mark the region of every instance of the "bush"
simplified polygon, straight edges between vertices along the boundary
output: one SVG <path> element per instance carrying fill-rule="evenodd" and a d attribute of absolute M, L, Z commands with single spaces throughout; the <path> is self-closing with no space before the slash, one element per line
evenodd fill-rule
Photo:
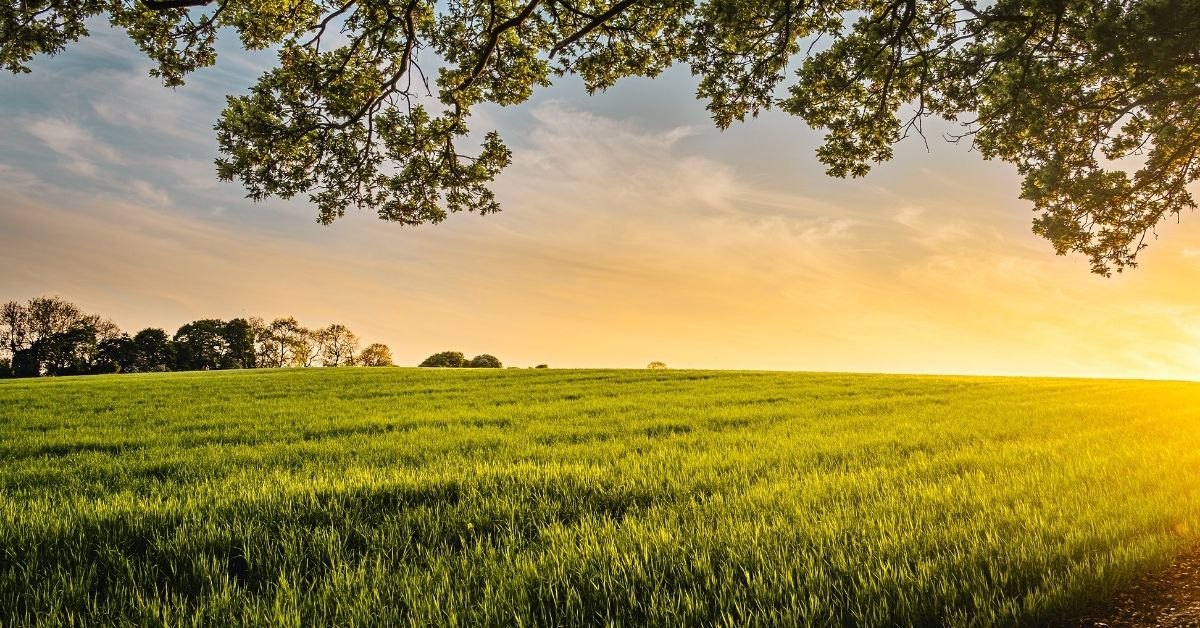
<path fill-rule="evenodd" d="M 668 367 L 664 362 L 658 361 L 651 361 L 647 366 L 648 369 L 667 369 Z"/>
<path fill-rule="evenodd" d="M 466 363 L 465 366 L 469 368 L 502 368 L 502 364 L 500 360 L 494 356 L 489 354 L 482 354 L 476 356 Z"/>
<path fill-rule="evenodd" d="M 463 353 L 455 351 L 445 351 L 430 356 L 420 363 L 419 367 L 461 368 L 465 365 L 466 361 Z"/>
<path fill-rule="evenodd" d="M 537 369 L 547 369 L 549 368 L 547 364 L 539 364 L 533 368 Z"/>

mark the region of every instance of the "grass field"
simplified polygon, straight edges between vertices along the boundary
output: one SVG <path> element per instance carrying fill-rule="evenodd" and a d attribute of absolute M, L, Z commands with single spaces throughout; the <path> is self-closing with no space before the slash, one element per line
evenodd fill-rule
<path fill-rule="evenodd" d="M 119 376 L 0 382 L 0 624 L 126 623 L 168 625 L 551 625 L 572 624 L 991 625 L 1036 624 L 1069 616 L 1200 539 L 1200 383 L 680 371 L 313 369 Z"/>

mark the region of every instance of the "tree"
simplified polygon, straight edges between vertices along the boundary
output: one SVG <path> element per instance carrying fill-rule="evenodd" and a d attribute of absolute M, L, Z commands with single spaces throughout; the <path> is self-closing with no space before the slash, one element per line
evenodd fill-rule
<path fill-rule="evenodd" d="M 220 370 L 225 362 L 228 346 L 224 337 L 224 322 L 218 319 L 202 319 L 187 324 L 179 328 L 174 337 L 172 343 L 175 349 L 177 370 Z"/>
<path fill-rule="evenodd" d="M 30 345 L 56 334 L 66 333 L 83 325 L 91 323 L 94 328 L 100 317 L 90 317 L 75 304 L 63 301 L 58 297 L 37 297 L 29 300 L 25 307 L 25 313 L 27 328 L 27 338 Z"/>
<path fill-rule="evenodd" d="M 667 369 L 668 367 L 666 363 L 659 361 L 653 361 L 648 364 L 646 368 L 651 369 Z"/>
<path fill-rule="evenodd" d="M 280 368 L 293 365 L 297 354 L 296 349 L 301 340 L 301 335 L 303 328 L 294 317 L 281 318 L 274 319 L 266 328 L 266 344 L 268 348 L 262 366 Z"/>
<path fill-rule="evenodd" d="M 387 345 L 378 343 L 374 343 L 369 345 L 360 352 L 355 362 L 360 366 L 377 367 L 384 367 L 393 365 L 392 355 Z"/>
<path fill-rule="evenodd" d="M 502 368 L 503 366 L 500 360 L 492 355 L 486 354 L 482 354 L 476 356 L 467 362 L 466 362 L 465 366 L 469 368 Z"/>
<path fill-rule="evenodd" d="M 15 375 L 21 377 L 37 376 L 43 374 L 78 374 L 86 372 L 91 368 L 99 341 L 120 337 L 120 330 L 112 321 L 85 313 L 80 307 L 56 297 L 36 297 L 23 304 L 13 301 L 0 306 L 0 358 L 8 360 Z"/>
<path fill-rule="evenodd" d="M 111 341 L 119 339 L 125 334 L 117 324 L 110 319 L 94 316 L 89 316 L 85 319 L 90 326 L 93 327 L 96 333 L 97 342 Z"/>
<path fill-rule="evenodd" d="M 536 369 L 547 369 L 549 368 L 547 364 L 539 364 L 534 367 Z"/>
<path fill-rule="evenodd" d="M 322 330 L 324 339 L 323 350 L 323 365 L 328 367 L 347 366 L 353 365 L 359 341 L 356 335 L 345 326 L 338 324 L 332 324 Z M 390 351 L 388 357 L 388 365 L 390 365 Z M 370 345 L 382 347 L 384 345 Z"/>
<path fill-rule="evenodd" d="M 40 361 L 37 354 L 33 348 L 27 348 L 16 351 L 12 360 L 12 368 L 13 376 L 19 378 L 37 377 L 42 374 Z"/>
<path fill-rule="evenodd" d="M 455 351 L 445 351 L 429 356 L 418 366 L 423 367 L 436 367 L 459 368 L 463 367 L 466 361 L 463 353 Z"/>
<path fill-rule="evenodd" d="M 140 331 L 132 337 L 135 350 L 135 370 L 139 372 L 158 372 L 171 370 L 176 362 L 174 347 L 170 338 L 164 330 L 155 328 L 148 328 Z"/>
<path fill-rule="evenodd" d="M 271 333 L 269 324 L 263 319 L 259 317 L 251 317 L 247 319 L 255 339 L 255 361 L 256 367 L 261 368 L 269 367 L 274 365 L 275 357 L 275 346 Z"/>
<path fill-rule="evenodd" d="M 315 366 L 324 350 L 325 334 L 323 329 L 313 330 L 303 327 L 299 327 L 295 336 L 294 351 L 294 365 L 305 368 Z"/>
<path fill-rule="evenodd" d="M 353 207 L 374 210 L 381 218 L 406 224 L 438 222 L 454 211 L 494 212 L 500 208 L 488 185 L 512 158 L 495 132 L 472 136 L 466 122 L 480 104 L 516 105 L 557 76 L 575 74 L 589 92 L 606 89 L 625 76 L 655 76 L 674 64 L 686 64 L 699 79 L 698 92 L 719 128 L 776 106 L 827 132 L 817 156 L 834 176 L 864 176 L 872 163 L 892 158 L 893 144 L 922 130 L 930 115 L 962 123 L 962 135 L 986 158 L 1012 162 L 1024 178 L 1021 194 L 1039 212 L 1033 227 L 1061 253 L 1080 252 L 1101 275 L 1131 267 L 1157 224 L 1196 205 L 1187 185 L 1200 177 L 1200 126 L 1193 114 L 1200 104 L 1195 42 L 1200 35 L 1200 5 L 1189 1 L 1082 2 L 865 0 L 853 3 L 788 0 L 477 0 L 384 2 L 299 0 L 272 4 L 253 0 L 23 0 L 0 11 L 0 66 L 23 73 L 33 55 L 57 53 L 87 33 L 86 20 L 106 13 L 157 64 L 152 73 L 174 88 L 193 70 L 216 63 L 215 42 L 224 27 L 236 32 L 247 49 L 277 48 L 278 60 L 245 95 L 230 96 L 217 124 L 219 179 L 240 181 L 253 199 L 307 195 L 326 224 Z M 461 143 L 481 136 L 479 149 L 463 151 Z M 425 74 L 431 63 L 440 64 L 435 78 Z"/>
<path fill-rule="evenodd" d="M 29 325 L 26 307 L 17 302 L 11 301 L 0 306 L 0 355 L 11 361 L 16 352 L 28 346 Z"/>
<path fill-rule="evenodd" d="M 40 364 L 40 370 L 51 376 L 78 375 L 91 373 L 94 367 L 98 346 L 96 328 L 87 323 L 80 323 L 65 331 L 52 333 L 41 338 L 33 345 L 32 349 Z"/>
<path fill-rule="evenodd" d="M 249 320 L 241 318 L 235 318 L 225 323 L 222 330 L 222 337 L 225 343 L 226 349 L 221 368 L 254 368 L 257 362 L 256 349 L 256 330 Z"/>
<path fill-rule="evenodd" d="M 97 341 L 96 359 L 93 368 L 94 373 L 112 373 L 133 372 L 137 371 L 137 361 L 138 355 L 137 346 L 133 339 L 125 333 L 113 338 L 106 338 Z"/>

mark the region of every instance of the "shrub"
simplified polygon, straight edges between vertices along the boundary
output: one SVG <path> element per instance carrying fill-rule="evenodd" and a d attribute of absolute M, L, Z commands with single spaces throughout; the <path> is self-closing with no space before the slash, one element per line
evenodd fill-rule
<path fill-rule="evenodd" d="M 666 369 L 669 367 L 664 362 L 658 361 L 651 361 L 647 366 L 648 369 Z"/>
<path fill-rule="evenodd" d="M 549 368 L 547 364 L 539 364 L 533 368 L 540 369 L 547 369 Z"/>

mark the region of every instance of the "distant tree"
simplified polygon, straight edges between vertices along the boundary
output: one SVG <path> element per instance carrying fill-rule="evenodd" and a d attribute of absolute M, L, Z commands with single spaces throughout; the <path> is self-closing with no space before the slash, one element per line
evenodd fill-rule
<path fill-rule="evenodd" d="M 475 356 L 464 365 L 469 368 L 502 368 L 503 366 L 500 360 L 493 355 L 485 354 Z"/>
<path fill-rule="evenodd" d="M 12 360 L 12 366 L 13 376 L 20 378 L 37 377 L 41 375 L 41 365 L 36 352 L 32 347 L 21 349 L 16 351 Z"/>
<path fill-rule="evenodd" d="M 389 346 L 378 343 L 373 343 L 364 348 L 358 355 L 355 362 L 358 366 L 376 367 L 393 366 L 393 361 Z"/>
<path fill-rule="evenodd" d="M 124 335 L 124 331 L 114 322 L 110 319 L 104 318 L 97 316 L 89 316 L 84 320 L 95 329 L 97 341 L 98 343 L 108 340 L 115 340 Z"/>
<path fill-rule="evenodd" d="M 176 363 L 174 347 L 170 338 L 164 330 L 155 328 L 148 328 L 140 331 L 132 337 L 135 353 L 134 370 L 138 372 L 158 372 L 171 370 Z"/>
<path fill-rule="evenodd" d="M 418 366 L 423 367 L 435 367 L 458 368 L 463 367 L 466 361 L 463 353 L 455 351 L 445 351 L 429 356 Z"/>
<path fill-rule="evenodd" d="M 17 351 L 24 349 L 29 346 L 28 337 L 30 332 L 27 311 L 24 305 L 13 300 L 0 306 L 0 352 L 0 356 L 7 358 L 11 361 Z"/>
<path fill-rule="evenodd" d="M 296 351 L 303 328 L 294 317 L 281 318 L 274 319 L 266 328 L 266 343 L 270 348 L 267 353 L 265 366 L 272 367 L 283 367 L 292 366 L 296 359 Z"/>
<path fill-rule="evenodd" d="M 255 341 L 255 367 L 262 368 L 272 366 L 275 358 L 274 352 L 275 348 L 270 331 L 270 326 L 265 320 L 260 317 L 251 317 L 247 319 L 252 331 Z"/>
<path fill-rule="evenodd" d="M 666 369 L 669 367 L 664 362 L 658 361 L 651 361 L 647 366 L 648 369 Z"/>
<path fill-rule="evenodd" d="M 55 372 L 64 368 L 64 359 L 78 366 L 75 360 L 66 358 L 66 344 L 81 337 L 80 328 L 89 327 L 105 338 L 120 334 L 114 323 L 87 314 L 78 306 L 55 297 L 36 297 L 23 304 L 16 302 L 9 302 L 0 307 L 0 357 L 11 360 L 13 371 L 20 376 L 37 376 L 46 371 L 46 351 L 53 351 L 54 355 L 48 357 L 56 362 Z"/>
<path fill-rule="evenodd" d="M 38 297 L 30 300 L 25 307 L 29 334 L 28 339 L 31 344 L 55 334 L 66 333 L 84 324 L 91 323 L 94 329 L 98 325 L 99 317 L 91 317 L 75 304 L 64 301 L 58 297 Z"/>
<path fill-rule="evenodd" d="M 113 338 L 107 338 L 97 341 L 96 359 L 92 370 L 96 373 L 112 373 L 133 372 L 137 371 L 137 346 L 133 339 L 125 333 Z"/>
<path fill-rule="evenodd" d="M 241 318 L 236 318 L 224 323 L 222 334 L 226 347 L 222 362 L 222 368 L 255 368 L 257 360 L 256 349 L 256 330 L 249 320 Z"/>
<path fill-rule="evenodd" d="M 319 359 L 323 353 L 326 339 L 324 329 L 311 330 L 300 326 L 295 337 L 294 354 L 294 365 L 301 367 L 312 367 L 317 365 Z"/>
<path fill-rule="evenodd" d="M 547 364 L 539 364 L 533 368 L 537 369 L 547 369 L 549 368 Z"/>
<path fill-rule="evenodd" d="M 323 365 L 328 367 L 347 366 L 354 364 L 355 354 L 358 348 L 359 341 L 356 335 L 345 326 L 340 324 L 332 324 L 323 329 Z"/>
<path fill-rule="evenodd" d="M 80 323 L 65 331 L 52 333 L 39 339 L 33 346 L 34 352 L 41 364 L 41 369 L 46 375 L 55 376 L 88 374 L 93 370 L 97 354 L 97 333 L 95 327 L 88 323 Z"/>
<path fill-rule="evenodd" d="M 173 339 L 176 355 L 176 370 L 214 370 L 222 368 L 228 348 L 224 336 L 224 322 L 218 319 L 202 319 L 182 326 L 176 333 Z"/>

